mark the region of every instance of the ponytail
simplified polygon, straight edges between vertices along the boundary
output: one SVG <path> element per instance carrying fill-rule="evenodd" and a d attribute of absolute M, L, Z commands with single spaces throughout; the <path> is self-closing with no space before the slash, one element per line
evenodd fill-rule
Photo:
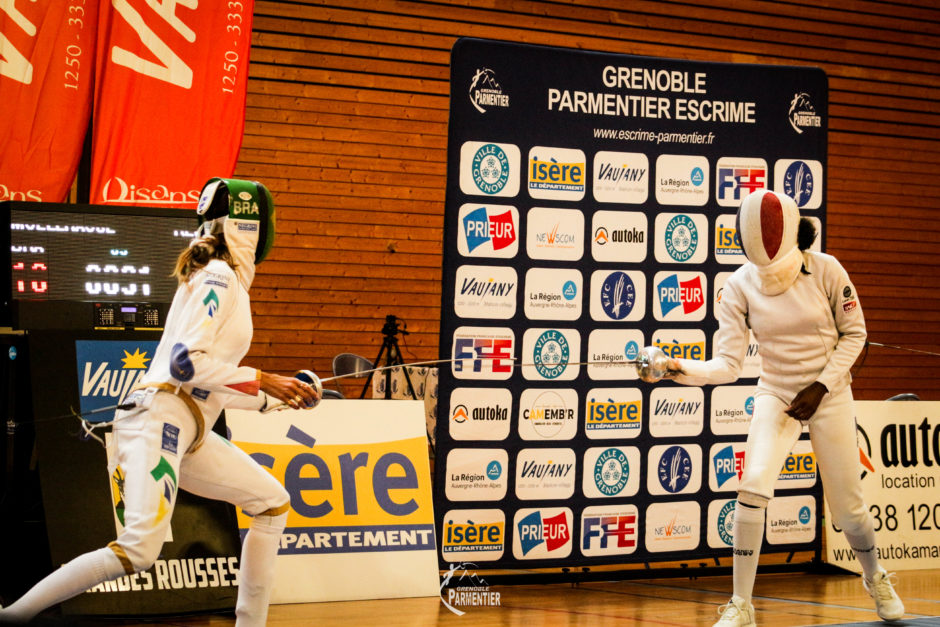
<path fill-rule="evenodd" d="M 221 233 L 214 235 L 207 235 L 195 240 L 179 254 L 172 276 L 176 277 L 180 283 L 187 282 L 195 272 L 203 268 L 213 259 L 221 259 L 234 268 L 234 262 Z"/>

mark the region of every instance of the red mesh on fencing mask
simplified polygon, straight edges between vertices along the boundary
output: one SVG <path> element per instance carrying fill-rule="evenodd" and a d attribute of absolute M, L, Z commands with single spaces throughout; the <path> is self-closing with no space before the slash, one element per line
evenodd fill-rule
<path fill-rule="evenodd" d="M 767 190 L 758 190 L 745 197 L 737 213 L 736 227 L 745 254 L 749 261 L 758 266 L 766 266 L 778 260 L 797 247 L 797 235 L 800 216 L 797 206 L 792 198 L 784 194 Z"/>

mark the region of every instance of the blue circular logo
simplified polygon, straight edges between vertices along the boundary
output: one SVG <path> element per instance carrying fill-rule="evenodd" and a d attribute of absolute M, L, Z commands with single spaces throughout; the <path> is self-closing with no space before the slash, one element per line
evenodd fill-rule
<path fill-rule="evenodd" d="M 811 518 L 811 512 L 809 506 L 803 506 L 799 512 L 799 521 L 804 525 L 809 523 Z"/>
<path fill-rule="evenodd" d="M 690 179 L 693 185 L 697 187 L 701 185 L 704 182 L 705 178 L 703 170 L 699 166 L 692 169 L 690 175 Z"/>
<path fill-rule="evenodd" d="M 806 205 L 812 196 L 814 185 L 814 181 L 811 169 L 809 165 L 802 161 L 795 161 L 788 166 L 785 172 L 783 182 L 783 189 L 784 193 L 794 199 L 798 207 L 802 207 Z"/>
<path fill-rule="evenodd" d="M 754 409 L 754 396 L 750 396 L 745 400 L 744 409 L 748 416 L 752 416 Z"/>
<path fill-rule="evenodd" d="M 533 353 L 533 363 L 540 376 L 549 379 L 554 379 L 560 376 L 566 368 L 570 358 L 570 350 L 568 342 L 563 333 L 556 330 L 549 330 L 542 333 L 536 341 Z"/>
<path fill-rule="evenodd" d="M 620 493 L 626 485 L 629 478 L 629 464 L 626 454 L 618 448 L 609 448 L 600 454 L 595 464 L 593 477 L 597 488 L 601 493 L 607 496 L 613 496 Z"/>
<path fill-rule="evenodd" d="M 679 214 L 671 219 L 666 226 L 664 236 L 667 252 L 676 262 L 687 262 L 695 253 L 698 245 L 698 234 L 697 229 L 691 217 L 683 214 Z"/>
<path fill-rule="evenodd" d="M 501 465 L 498 461 L 494 460 L 488 464 L 486 472 L 488 477 L 492 480 L 496 480 L 500 478 L 502 471 Z"/>
<path fill-rule="evenodd" d="M 690 454 L 681 446 L 676 445 L 668 448 L 660 458 L 658 466 L 658 478 L 663 489 L 670 493 L 679 493 L 688 485 L 692 475 L 692 462 Z"/>
<path fill-rule="evenodd" d="M 720 538 L 727 546 L 733 546 L 733 533 L 734 513 L 736 505 L 736 500 L 731 500 L 722 507 L 718 514 L 717 529 Z"/>
<path fill-rule="evenodd" d="M 624 354 L 628 360 L 634 360 L 638 357 L 639 346 L 637 342 L 631 340 L 625 345 Z"/>
<path fill-rule="evenodd" d="M 502 148 L 495 144 L 485 144 L 477 150 L 472 160 L 471 169 L 474 182 L 480 191 L 486 194 L 497 194 L 507 185 L 509 174 L 509 160 Z"/>
<path fill-rule="evenodd" d="M 577 287 L 574 282 L 569 280 L 570 281 L 565 282 L 563 286 L 562 293 L 565 299 L 570 301 L 574 299 L 577 295 Z"/>
<path fill-rule="evenodd" d="M 626 317 L 632 310 L 636 301 L 636 293 L 635 286 L 631 278 L 625 272 L 617 271 L 609 274 L 602 284 L 600 296 L 602 308 L 609 317 L 615 320 L 620 320 Z"/>
<path fill-rule="evenodd" d="M 11 361 L 16 359 L 17 355 L 17 350 L 15 346 L 10 346 L 9 350 L 8 351 L 8 356 Z"/>

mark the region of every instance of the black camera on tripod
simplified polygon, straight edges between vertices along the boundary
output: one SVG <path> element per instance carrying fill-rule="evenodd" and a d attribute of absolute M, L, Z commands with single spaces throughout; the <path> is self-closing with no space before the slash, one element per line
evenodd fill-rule
<path fill-rule="evenodd" d="M 399 319 L 394 315 L 388 314 L 382 330 L 383 338 L 383 344 L 373 364 L 373 369 L 385 369 L 381 376 L 385 376 L 385 391 L 384 395 L 386 399 L 391 399 L 391 384 L 392 368 L 396 366 L 404 366 L 397 337 L 400 334 L 404 336 L 409 334 L 405 327 L 407 326 L 405 322 Z M 408 391 L 412 399 L 418 400 L 406 367 L 401 367 Z M 359 398 L 364 397 L 371 384 L 374 372 L 371 372 L 368 377 Z M 383 354 L 385 358 L 383 365 Z"/>

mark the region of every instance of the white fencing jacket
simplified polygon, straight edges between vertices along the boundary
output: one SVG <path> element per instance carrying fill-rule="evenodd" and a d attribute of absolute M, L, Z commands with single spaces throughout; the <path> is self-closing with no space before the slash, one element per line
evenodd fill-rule
<path fill-rule="evenodd" d="M 815 381 L 822 382 L 833 396 L 851 383 L 850 369 L 865 345 L 867 335 L 863 314 L 855 288 L 841 264 L 831 255 L 808 251 L 803 253 L 804 269 L 790 287 L 778 295 L 770 296 L 759 292 L 755 266 L 749 262 L 738 269 L 726 282 L 718 305 L 719 328 L 713 348 L 713 358 L 707 361 L 678 359 L 683 373 L 675 378 L 677 382 L 688 385 L 723 384 L 735 381 L 739 376 L 749 343 L 749 327 L 760 347 L 761 367 L 758 391 L 772 394 L 789 404 L 798 392 Z"/>

